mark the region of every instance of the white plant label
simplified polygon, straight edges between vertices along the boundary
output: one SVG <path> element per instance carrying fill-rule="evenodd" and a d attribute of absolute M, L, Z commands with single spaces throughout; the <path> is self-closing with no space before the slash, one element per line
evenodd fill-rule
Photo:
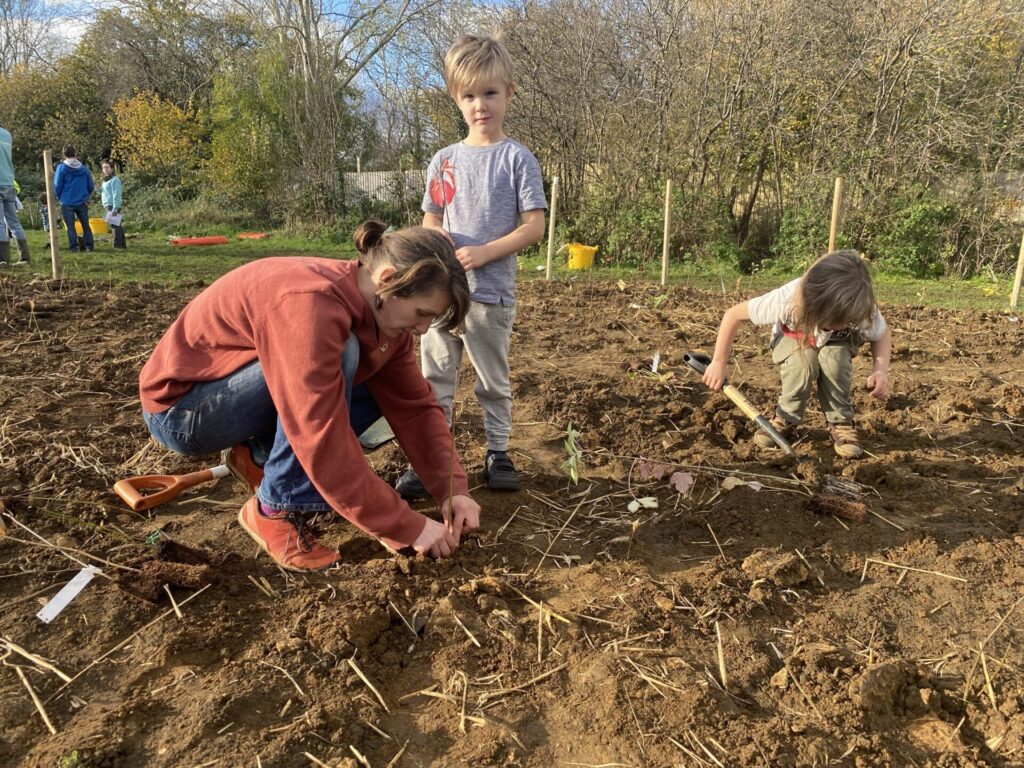
<path fill-rule="evenodd" d="M 85 588 L 95 575 L 101 572 L 99 568 L 90 565 L 84 567 L 36 614 L 39 619 L 48 624 L 61 613 L 74 598 Z"/>

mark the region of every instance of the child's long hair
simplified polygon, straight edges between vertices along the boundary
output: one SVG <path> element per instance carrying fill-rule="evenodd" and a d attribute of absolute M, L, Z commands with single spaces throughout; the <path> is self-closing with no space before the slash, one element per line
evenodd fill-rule
<path fill-rule="evenodd" d="M 797 329 L 803 333 L 810 334 L 825 328 L 838 329 L 856 326 L 872 319 L 876 306 L 870 273 L 866 262 L 855 250 L 843 250 L 827 254 L 818 259 L 804 274 L 799 287 L 794 312 Z"/>
<path fill-rule="evenodd" d="M 455 330 L 462 324 L 470 305 L 470 293 L 465 270 L 455 256 L 454 247 L 439 231 L 422 227 L 414 227 L 388 232 L 386 225 L 379 221 L 369 220 L 359 225 L 354 234 L 354 243 L 363 263 L 372 271 L 383 265 L 390 265 L 395 271 L 394 275 L 378 288 L 378 297 L 385 298 L 390 296 L 405 298 L 417 294 L 442 290 L 450 299 L 448 309 L 434 322 L 443 330 Z"/>

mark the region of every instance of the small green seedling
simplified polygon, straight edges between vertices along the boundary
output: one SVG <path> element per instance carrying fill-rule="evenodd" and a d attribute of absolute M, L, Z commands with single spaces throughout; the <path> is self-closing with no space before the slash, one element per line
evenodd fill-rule
<path fill-rule="evenodd" d="M 582 449 L 577 440 L 581 437 L 581 433 L 573 427 L 570 421 L 566 431 L 566 438 L 564 442 L 565 451 L 568 457 L 561 465 L 561 468 L 567 471 L 573 483 L 578 485 L 579 477 L 579 473 L 582 461 Z"/>

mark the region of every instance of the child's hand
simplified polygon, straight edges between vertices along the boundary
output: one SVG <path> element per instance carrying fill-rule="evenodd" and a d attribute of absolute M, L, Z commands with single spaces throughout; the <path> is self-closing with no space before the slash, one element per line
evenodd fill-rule
<path fill-rule="evenodd" d="M 866 386 L 870 391 L 870 396 L 879 399 L 884 399 L 888 397 L 890 388 L 887 372 L 878 371 L 871 374 L 867 379 Z"/>
<path fill-rule="evenodd" d="M 428 518 L 423 530 L 411 546 L 419 554 L 436 558 L 442 558 L 450 556 L 458 548 L 458 543 L 446 525 L 437 521 Z"/>
<path fill-rule="evenodd" d="M 454 535 L 456 543 L 460 543 L 462 533 L 470 533 L 479 529 L 480 514 L 481 508 L 473 499 L 467 496 L 457 495 L 446 501 L 442 506 L 442 514 L 448 526 L 449 531 Z"/>
<path fill-rule="evenodd" d="M 456 250 L 455 255 L 466 271 L 467 270 L 479 268 L 488 262 L 486 250 L 484 246 L 465 246 Z"/>
<path fill-rule="evenodd" d="M 718 390 L 722 388 L 727 378 L 727 363 L 724 361 L 717 361 L 713 360 L 706 368 L 705 372 L 702 378 L 703 382 L 711 389 Z"/>

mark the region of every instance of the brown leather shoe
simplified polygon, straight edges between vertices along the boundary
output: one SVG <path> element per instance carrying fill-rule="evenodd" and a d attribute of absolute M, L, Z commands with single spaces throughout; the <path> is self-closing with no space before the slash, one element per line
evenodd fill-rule
<path fill-rule="evenodd" d="M 338 553 L 321 545 L 306 525 L 304 518 L 297 513 L 281 512 L 274 517 L 266 517 L 260 513 L 259 500 L 254 495 L 241 509 L 238 516 L 239 524 L 269 556 L 284 569 L 300 572 L 321 570 L 334 564 L 339 558 Z"/>
<path fill-rule="evenodd" d="M 836 453 L 840 457 L 849 459 L 858 458 L 863 454 L 863 449 L 859 442 L 855 427 L 851 424 L 829 424 L 828 429 L 829 433 L 833 441 L 833 446 Z"/>
<path fill-rule="evenodd" d="M 256 464 L 252 456 L 251 449 L 244 443 L 240 443 L 222 452 L 222 463 L 227 466 L 232 475 L 251 492 L 255 492 L 263 478 L 264 474 L 263 468 Z"/>

